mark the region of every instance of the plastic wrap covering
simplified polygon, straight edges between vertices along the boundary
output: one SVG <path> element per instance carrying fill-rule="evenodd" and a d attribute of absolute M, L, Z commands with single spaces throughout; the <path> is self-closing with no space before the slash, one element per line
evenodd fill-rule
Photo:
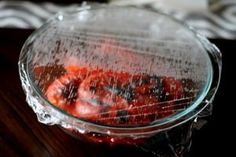
<path fill-rule="evenodd" d="M 74 11 L 59 13 L 31 35 L 26 42 L 22 50 L 19 62 L 19 69 L 21 81 L 27 97 L 27 101 L 37 115 L 39 121 L 45 124 L 52 125 L 57 124 L 78 138 L 95 143 L 104 143 L 108 145 L 131 145 L 158 156 L 164 157 L 171 156 L 175 157 L 182 156 L 189 148 L 191 141 L 191 134 L 194 118 L 211 114 L 211 104 L 219 83 L 221 68 L 221 55 L 217 48 L 206 39 L 198 34 L 191 28 L 162 13 L 154 13 L 149 11 L 133 8 L 107 6 L 98 8 L 91 8 L 87 6 Z"/>

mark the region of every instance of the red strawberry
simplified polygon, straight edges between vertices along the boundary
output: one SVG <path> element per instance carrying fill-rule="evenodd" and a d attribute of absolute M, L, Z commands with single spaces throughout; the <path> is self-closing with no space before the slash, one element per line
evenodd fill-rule
<path fill-rule="evenodd" d="M 164 77 L 162 80 L 162 84 L 164 88 L 166 93 L 165 93 L 167 97 L 168 100 L 171 100 L 183 98 L 184 90 L 183 92 L 183 87 L 181 81 L 178 80 L 173 77 Z"/>
<path fill-rule="evenodd" d="M 172 77 L 164 77 L 162 81 L 162 84 L 164 88 L 166 97 L 166 104 L 165 101 L 162 105 L 164 106 L 162 108 L 164 113 L 166 112 L 170 112 L 174 113 L 177 109 L 181 109 L 183 106 L 187 104 L 183 102 L 184 95 L 184 91 L 182 83 L 178 80 Z"/>

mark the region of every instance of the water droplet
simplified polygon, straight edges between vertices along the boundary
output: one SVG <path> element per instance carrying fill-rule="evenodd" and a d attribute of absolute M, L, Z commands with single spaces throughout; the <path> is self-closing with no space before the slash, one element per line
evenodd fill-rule
<path fill-rule="evenodd" d="M 112 133 L 108 130 L 107 133 L 109 135 Z"/>
<path fill-rule="evenodd" d="M 111 138 L 110 140 L 113 144 L 115 142 L 114 138 Z"/>
<path fill-rule="evenodd" d="M 62 21 L 63 19 L 63 15 L 59 15 L 58 18 L 58 20 Z"/>

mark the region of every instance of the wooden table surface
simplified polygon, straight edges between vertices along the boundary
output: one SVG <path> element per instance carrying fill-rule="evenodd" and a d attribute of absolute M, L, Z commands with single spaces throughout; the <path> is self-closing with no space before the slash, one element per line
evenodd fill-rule
<path fill-rule="evenodd" d="M 37 157 L 46 157 L 50 156 L 54 157 L 76 157 L 102 157 L 121 156 L 116 153 L 108 153 L 99 151 L 99 148 L 89 146 L 74 138 L 64 132 L 57 126 L 47 126 L 38 122 L 35 114 L 27 104 L 25 100 L 25 95 L 22 90 L 18 73 L 18 67 L 17 65 L 19 53 L 24 42 L 32 30 L 4 29 L 0 29 L 0 110 L 0 157 L 7 157 L 11 156 L 15 157 L 19 156 L 26 157 L 36 156 Z M 229 114 L 235 104 L 233 101 L 233 96 L 236 92 L 230 92 L 232 87 L 233 78 L 232 73 L 235 72 L 235 60 L 232 47 L 236 44 L 236 40 L 219 40 L 210 40 L 213 42 L 220 48 L 223 54 L 223 70 L 221 84 L 214 103 L 214 112 L 208 123 L 200 130 L 193 133 L 193 144 L 189 156 L 192 157 L 200 157 L 211 156 L 216 153 L 220 156 L 225 157 L 229 157 L 230 151 L 233 150 L 228 141 L 232 138 L 231 128 L 233 123 L 228 120 L 233 119 L 233 114 Z M 132 152 L 125 154 L 121 157 L 129 156 L 133 156 Z"/>

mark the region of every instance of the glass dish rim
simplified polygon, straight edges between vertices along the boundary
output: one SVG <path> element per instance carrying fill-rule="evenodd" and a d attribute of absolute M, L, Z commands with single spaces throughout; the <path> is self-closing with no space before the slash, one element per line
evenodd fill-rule
<path fill-rule="evenodd" d="M 58 112 L 64 116 L 65 116 L 70 119 L 70 118 L 74 121 L 78 121 L 79 124 L 84 123 L 89 126 L 94 127 L 103 128 L 101 129 L 106 130 L 106 132 L 111 130 L 115 132 L 131 131 L 132 132 L 136 130 L 149 130 L 148 133 L 152 132 L 150 130 L 160 128 L 159 130 L 165 130 L 180 124 L 194 117 L 198 113 L 205 108 L 208 104 L 202 103 L 205 98 L 210 90 L 212 84 L 213 78 L 213 69 L 211 61 L 209 56 L 209 60 L 208 75 L 208 79 L 205 84 L 204 87 L 194 103 L 187 109 L 183 112 L 177 113 L 165 118 L 162 120 L 158 121 L 158 123 L 150 125 L 144 126 L 131 127 L 117 126 L 109 126 L 95 123 L 84 120 L 69 114 L 61 109 L 58 108 L 54 105 L 49 102 L 42 94 L 37 86 L 32 80 L 33 80 L 29 72 L 30 70 L 28 64 L 26 64 L 26 67 L 27 78 L 32 88 L 32 89 L 41 100 L 47 105 L 51 107 Z M 59 16 L 64 14 L 68 14 L 68 12 L 60 12 L 53 17 L 46 23 L 29 36 L 21 50 L 21 55 L 27 55 L 28 51 L 27 50 L 26 54 L 22 54 L 25 47 L 30 40 L 34 40 L 35 36 L 37 36 L 39 32 L 48 26 L 52 20 L 54 20 Z M 192 33 L 196 36 L 196 40 L 199 42 L 200 39 L 197 38 L 199 35 L 196 31 L 187 25 L 175 19 L 171 16 L 167 14 L 160 12 L 156 12 L 145 10 L 145 11 L 156 14 L 160 14 L 179 24 L 184 27 L 185 27 L 186 31 L 188 31 Z M 88 8 L 75 11 L 74 13 L 79 13 L 85 10 L 93 10 L 100 9 L 100 8 L 104 9 L 104 7 L 100 7 L 98 8 Z M 201 109 L 196 112 L 195 110 L 197 107 Z M 144 9 L 139 9 L 136 11 L 144 11 Z M 165 127 L 168 124 L 170 124 L 173 123 L 173 125 Z M 207 52 L 206 48 L 205 48 L 201 45 L 203 49 Z M 122 7 L 115 6 L 115 8 L 120 8 Z M 27 63 L 27 57 L 25 59 L 26 63 Z M 191 112 L 195 112 L 194 114 L 192 113 L 191 115 Z M 175 124 L 176 120 L 178 122 Z M 208 40 L 203 37 L 205 40 Z M 64 121 L 63 120 L 64 118 L 60 120 Z M 123 5 L 122 8 L 124 8 Z M 19 64 L 21 64 L 20 61 Z"/>

